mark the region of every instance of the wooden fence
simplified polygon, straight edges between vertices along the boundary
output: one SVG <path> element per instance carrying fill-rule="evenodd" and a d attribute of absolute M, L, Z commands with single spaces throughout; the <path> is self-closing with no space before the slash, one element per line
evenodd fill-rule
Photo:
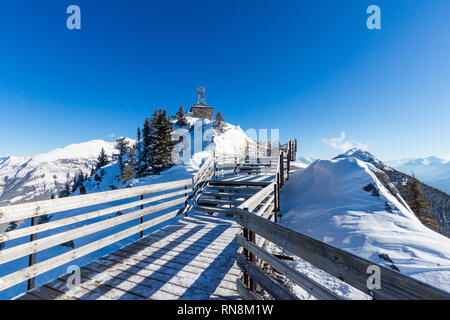
<path fill-rule="evenodd" d="M 145 230 L 182 214 L 187 215 L 188 211 L 194 206 L 202 191 L 210 180 L 216 175 L 221 175 L 235 172 L 237 164 L 246 156 L 246 144 L 238 155 L 233 170 L 223 172 L 218 170 L 218 164 L 213 153 L 209 156 L 195 175 L 190 179 L 180 180 L 171 182 L 90 194 L 36 202 L 0 207 L 0 224 L 31 220 L 30 226 L 24 227 L 9 231 L 0 234 L 0 243 L 28 236 L 30 241 L 0 251 L 0 265 L 28 256 L 28 267 L 10 273 L 0 278 L 0 291 L 1 291 L 28 280 L 28 291 L 35 286 L 35 277 L 79 258 L 87 255 L 136 234 L 143 237 Z M 136 220 L 138 224 L 124 230 L 109 235 L 105 237 L 64 253 L 36 263 L 36 254 L 49 248 Z M 79 208 L 84 208 L 89 212 L 42 223 L 38 223 L 38 218 L 45 215 L 60 213 Z M 103 209 L 90 211 L 89 207 L 95 205 L 106 204 L 120 200 L 127 200 L 132 202 L 111 206 Z M 55 229 L 80 223 L 87 224 L 65 231 L 59 232 Z M 39 239 L 38 234 L 52 230 L 56 233 Z M 112 217 L 107 217 L 115 213 L 134 209 L 134 211 Z M 90 219 L 106 218 L 93 224 Z M 161 214 L 156 217 L 150 216 L 157 213 Z M 165 199 L 164 203 L 154 203 Z M 131 198 L 137 198 L 141 200 L 136 201 Z M 151 218 L 147 222 L 143 218 Z"/>
<path fill-rule="evenodd" d="M 243 232 L 235 238 L 242 248 L 237 254 L 237 262 L 243 273 L 243 280 L 237 280 L 237 288 L 241 296 L 245 299 L 258 299 L 257 287 L 276 299 L 299 299 L 291 291 L 259 266 L 264 262 L 274 270 L 302 288 L 317 299 L 338 300 L 343 298 L 314 280 L 303 274 L 285 262 L 264 249 L 262 245 L 263 241 L 256 241 L 257 237 L 263 240 L 267 240 L 277 245 L 281 248 L 321 269 L 331 275 L 345 282 L 349 285 L 371 296 L 375 299 L 450 299 L 450 294 L 395 271 L 362 258 L 277 224 L 280 208 L 280 190 L 285 180 L 289 179 L 290 161 L 295 159 L 296 142 L 281 146 L 280 157 L 278 163 L 276 177 L 272 183 L 236 208 L 236 222 L 243 226 Z M 375 265 L 380 269 L 381 289 L 368 289 L 368 268 Z"/>

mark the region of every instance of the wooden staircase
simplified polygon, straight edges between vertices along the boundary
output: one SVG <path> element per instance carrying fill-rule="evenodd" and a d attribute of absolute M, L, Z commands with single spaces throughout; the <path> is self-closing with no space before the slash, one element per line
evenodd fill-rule
<path fill-rule="evenodd" d="M 266 180 L 272 180 L 275 172 L 278 159 L 277 157 L 247 157 L 245 161 L 240 167 L 236 174 L 227 178 L 212 180 L 208 183 L 193 209 L 199 211 L 206 212 L 211 215 L 216 214 L 224 214 L 227 216 L 234 216 L 236 212 L 236 208 L 241 204 L 259 192 L 271 182 Z M 254 176 L 253 180 L 249 175 Z"/>

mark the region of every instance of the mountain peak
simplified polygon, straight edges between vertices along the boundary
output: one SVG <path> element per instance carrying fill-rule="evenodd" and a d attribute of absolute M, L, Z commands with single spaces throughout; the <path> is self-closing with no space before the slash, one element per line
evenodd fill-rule
<path fill-rule="evenodd" d="M 353 148 L 346 151 L 346 152 L 335 157 L 333 160 L 338 159 L 348 158 L 352 157 L 356 158 L 365 162 L 368 162 L 372 164 L 376 167 L 378 168 L 382 166 L 384 166 L 383 162 L 379 160 L 369 152 L 358 148 Z"/>

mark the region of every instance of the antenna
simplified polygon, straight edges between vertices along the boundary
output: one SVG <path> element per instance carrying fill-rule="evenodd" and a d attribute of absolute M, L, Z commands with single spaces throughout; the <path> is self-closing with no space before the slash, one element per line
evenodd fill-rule
<path fill-rule="evenodd" d="M 200 106 L 207 106 L 205 96 L 205 88 L 201 86 L 200 85 L 197 89 L 197 105 Z"/>

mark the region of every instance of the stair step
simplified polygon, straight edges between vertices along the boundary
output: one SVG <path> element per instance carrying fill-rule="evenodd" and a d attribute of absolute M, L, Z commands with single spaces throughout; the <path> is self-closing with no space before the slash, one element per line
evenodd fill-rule
<path fill-rule="evenodd" d="M 208 185 L 206 191 L 211 190 L 223 190 L 223 192 L 240 192 L 245 191 L 245 193 L 256 193 L 262 190 L 262 188 L 260 187 L 252 187 L 228 186 L 216 186 Z"/>
<path fill-rule="evenodd" d="M 194 210 L 199 211 L 208 212 L 219 213 L 223 213 L 227 215 L 235 215 L 236 211 L 235 209 L 229 209 L 216 207 L 200 206 L 194 206 Z"/>
<path fill-rule="evenodd" d="M 203 192 L 202 195 L 205 196 L 209 196 L 221 198 L 243 198 L 247 199 L 253 196 L 255 194 L 251 194 L 245 193 L 247 194 L 228 193 L 223 193 L 207 192 Z"/>
<path fill-rule="evenodd" d="M 272 182 L 256 181 L 244 181 L 226 180 L 213 180 L 209 182 L 211 186 L 212 185 L 223 185 L 230 186 L 228 185 L 243 186 L 260 186 L 264 187 L 271 183 Z"/>
<path fill-rule="evenodd" d="M 200 205 L 230 205 L 237 206 L 243 203 L 244 201 L 245 200 L 238 201 L 240 200 L 228 200 L 214 199 L 210 199 L 200 198 L 197 203 Z"/>

